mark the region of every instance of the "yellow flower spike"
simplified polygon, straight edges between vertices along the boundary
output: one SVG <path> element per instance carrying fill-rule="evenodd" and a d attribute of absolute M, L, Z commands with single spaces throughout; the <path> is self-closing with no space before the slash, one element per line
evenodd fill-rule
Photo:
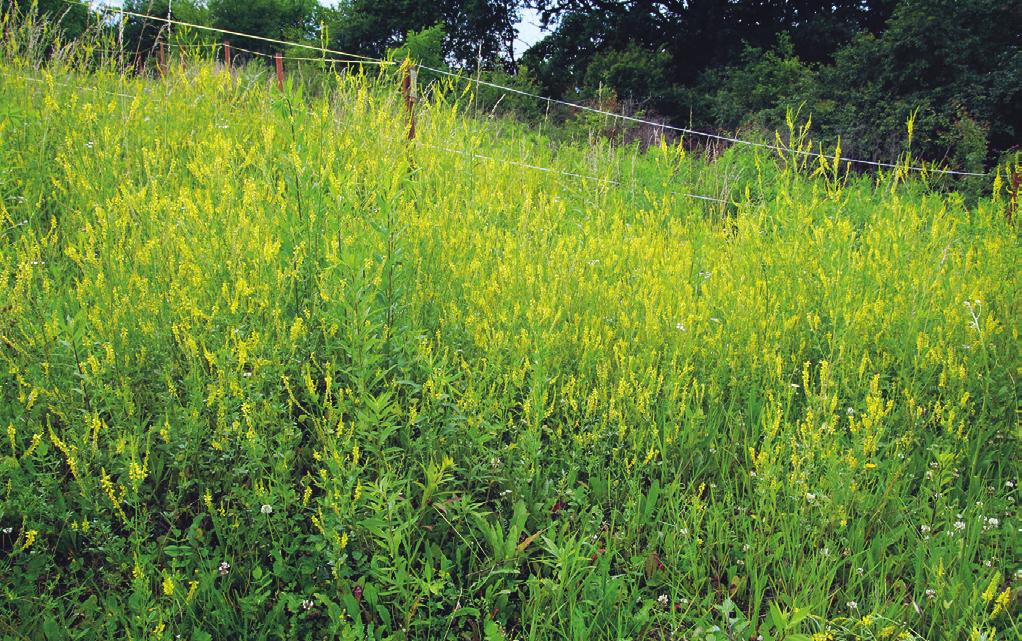
<path fill-rule="evenodd" d="M 1006 611 L 1011 598 L 1011 587 L 1008 586 L 998 595 L 995 601 L 995 606 L 991 614 L 991 618 L 998 616 L 1002 612 Z"/>
<path fill-rule="evenodd" d="M 34 543 L 38 535 L 38 531 L 34 529 L 30 529 L 23 532 L 24 540 L 20 546 L 19 551 L 24 551 L 30 548 Z"/>
<path fill-rule="evenodd" d="M 999 573 L 993 576 L 988 586 L 981 596 L 984 603 L 988 603 L 993 600 L 998 593 L 998 587 L 1001 581 L 1001 577 Z"/>
<path fill-rule="evenodd" d="M 173 580 L 170 576 L 165 574 L 162 583 L 162 588 L 164 596 L 172 597 L 175 589 L 175 584 Z"/>

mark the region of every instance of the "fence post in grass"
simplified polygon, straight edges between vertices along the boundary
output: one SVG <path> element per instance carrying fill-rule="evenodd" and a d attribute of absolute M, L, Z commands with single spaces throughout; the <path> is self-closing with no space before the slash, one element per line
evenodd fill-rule
<path fill-rule="evenodd" d="M 161 76 L 165 76 L 166 72 L 165 43 L 161 40 L 159 43 L 158 54 L 158 70 Z"/>
<path fill-rule="evenodd" d="M 279 51 L 275 55 L 275 59 L 276 73 L 278 88 L 282 92 L 284 89 L 283 59 L 281 53 Z"/>
<path fill-rule="evenodd" d="M 408 123 L 408 140 L 414 140 L 415 136 L 415 113 L 414 109 L 417 74 L 417 67 L 409 61 L 406 61 L 402 83 L 402 94 L 404 99 Z"/>
<path fill-rule="evenodd" d="M 231 71 L 231 50 L 229 41 L 224 40 L 223 44 L 224 54 L 224 62 L 226 70 L 230 73 Z"/>

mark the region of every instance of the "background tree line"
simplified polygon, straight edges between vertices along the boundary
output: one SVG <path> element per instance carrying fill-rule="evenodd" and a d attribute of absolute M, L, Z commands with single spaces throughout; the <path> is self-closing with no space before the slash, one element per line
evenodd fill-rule
<path fill-rule="evenodd" d="M 905 148 L 908 118 L 916 113 L 912 151 L 918 155 L 974 171 L 1017 145 L 1022 127 L 1022 4 L 995 0 L 685 0 L 342 0 L 330 7 L 307 0 L 125 0 L 126 9 L 281 39 L 313 42 L 362 55 L 383 56 L 398 49 L 428 64 L 483 70 L 501 80 L 557 98 L 600 102 L 679 125 L 718 130 L 772 131 L 783 128 L 787 111 L 796 109 L 802 118 L 812 117 L 815 139 L 830 146 L 840 140 L 843 151 L 866 158 L 890 159 Z M 516 25 L 524 8 L 538 11 L 547 35 L 517 59 L 515 53 Z M 41 12 L 61 15 L 69 38 L 88 24 L 88 9 L 62 0 L 38 0 Z M 122 38 L 146 52 L 165 24 L 133 18 L 124 23 Z M 501 108 L 511 107 L 527 118 L 542 113 L 544 105 L 504 99 Z M 272 51 L 266 42 L 232 40 L 253 51 Z"/>

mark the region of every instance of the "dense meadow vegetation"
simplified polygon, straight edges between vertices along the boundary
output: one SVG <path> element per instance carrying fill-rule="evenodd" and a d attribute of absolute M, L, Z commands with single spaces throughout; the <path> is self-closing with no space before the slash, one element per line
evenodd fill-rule
<path fill-rule="evenodd" d="M 790 639 L 1019 639 L 1022 574 L 1019 498 L 1020 244 L 1002 175 L 990 176 L 988 196 L 969 202 L 935 176 L 899 170 L 859 176 L 833 160 L 732 148 L 710 161 L 672 143 L 641 150 L 598 138 L 554 145 L 544 131 L 476 114 L 471 93 L 437 84 L 417 106 L 417 139 L 409 143 L 396 73 L 367 66 L 278 92 L 265 70 L 251 66 L 230 74 L 207 60 L 173 61 L 165 77 L 131 76 L 87 49 L 41 67 L 32 44 L 7 32 L 0 66 L 0 639 Z M 497 161 L 526 162 L 604 180 L 564 176 Z M 692 199 L 684 192 L 724 198 L 725 204 Z"/>

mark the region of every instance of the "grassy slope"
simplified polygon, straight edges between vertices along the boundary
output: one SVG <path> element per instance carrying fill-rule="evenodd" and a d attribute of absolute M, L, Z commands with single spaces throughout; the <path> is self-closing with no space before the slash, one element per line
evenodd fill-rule
<path fill-rule="evenodd" d="M 407 144 L 394 80 L 341 79 L 329 99 L 281 99 L 266 81 L 234 80 L 203 64 L 173 70 L 165 82 L 65 74 L 39 85 L 19 77 L 38 74 L 7 62 L 0 82 L 0 429 L 6 428 L 0 482 L 0 635 L 132 638 L 362 638 L 501 638 L 711 638 L 733 603 L 745 638 L 800 608 L 789 632 L 870 638 L 964 639 L 976 632 L 1019 635 L 1017 598 L 1004 591 L 1021 581 L 1018 497 L 1019 243 L 999 195 L 970 207 L 900 178 L 807 178 L 767 156 L 732 149 L 713 166 L 668 147 L 642 154 L 597 143 L 552 149 L 540 134 L 467 117 L 453 94 L 419 105 L 419 146 Z M 470 158 L 424 145 L 469 150 L 621 181 L 617 187 Z M 670 192 L 718 193 L 726 182 L 738 204 L 726 210 Z"/>

